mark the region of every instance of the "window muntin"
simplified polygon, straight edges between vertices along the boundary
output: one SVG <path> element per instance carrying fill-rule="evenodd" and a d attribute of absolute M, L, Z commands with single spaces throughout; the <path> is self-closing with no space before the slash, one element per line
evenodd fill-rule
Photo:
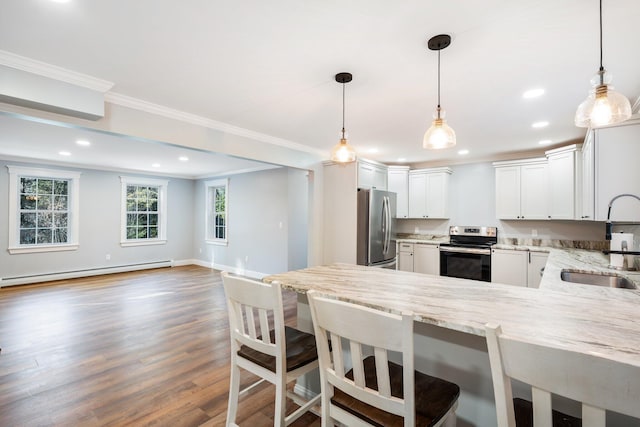
<path fill-rule="evenodd" d="M 228 241 L 227 237 L 228 229 L 228 179 L 221 180 L 209 181 L 205 183 L 206 191 L 206 241 L 211 243 L 222 244 L 226 244 Z"/>
<path fill-rule="evenodd" d="M 68 243 L 69 235 L 68 229 L 70 212 L 68 200 L 69 196 L 69 180 L 32 177 L 20 177 L 19 240 L 19 245 L 38 245 Z"/>
<path fill-rule="evenodd" d="M 122 219 L 121 246 L 127 246 L 166 243 L 167 205 L 167 189 L 168 181 L 164 180 L 138 178 L 132 177 L 121 177 L 122 185 Z"/>
<path fill-rule="evenodd" d="M 138 239 L 154 239 L 158 238 L 158 225 L 159 209 L 158 198 L 160 190 L 158 186 L 127 185 L 126 194 L 126 204 L 127 208 L 126 235 L 127 240 Z"/>
<path fill-rule="evenodd" d="M 24 253 L 74 250 L 78 248 L 79 212 L 79 183 L 80 173 L 54 169 L 46 169 L 16 166 L 7 166 L 9 173 L 9 245 L 8 250 L 10 254 Z"/>

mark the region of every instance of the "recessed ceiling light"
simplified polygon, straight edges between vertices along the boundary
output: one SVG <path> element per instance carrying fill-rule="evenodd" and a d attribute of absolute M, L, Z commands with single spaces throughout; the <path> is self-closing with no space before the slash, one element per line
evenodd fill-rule
<path fill-rule="evenodd" d="M 159 168 L 161 165 L 158 163 L 154 163 L 153 162 L 152 167 L 157 168 Z"/>
<path fill-rule="evenodd" d="M 59 153 L 58 154 L 62 156 L 71 156 L 71 153 L 67 151 L 59 151 Z"/>
<path fill-rule="evenodd" d="M 548 126 L 549 124 L 549 122 L 547 121 L 539 121 L 541 122 L 536 122 L 532 124 L 532 127 L 535 128 L 543 128 Z"/>
<path fill-rule="evenodd" d="M 368 150 L 368 153 L 377 153 L 380 151 L 376 148 L 372 148 Z"/>
<path fill-rule="evenodd" d="M 550 145 L 552 142 L 552 140 L 546 139 L 547 140 L 543 140 L 539 141 L 539 145 Z"/>
<path fill-rule="evenodd" d="M 404 162 L 408 159 L 404 158 L 398 158 L 397 161 L 400 162 Z"/>
<path fill-rule="evenodd" d="M 541 88 L 538 88 L 534 89 L 528 90 L 523 93 L 523 98 L 528 99 L 539 97 L 545 93 L 545 90 Z"/>
<path fill-rule="evenodd" d="M 91 145 L 90 141 L 86 140 L 77 140 L 76 143 L 77 145 L 82 146 L 89 146 Z"/>
<path fill-rule="evenodd" d="M 465 149 L 461 150 L 459 150 L 458 153 L 460 155 L 465 155 L 469 154 L 469 150 Z"/>
<path fill-rule="evenodd" d="M 190 159 L 186 156 L 180 156 L 178 159 L 183 162 L 185 162 L 189 160 Z"/>
<path fill-rule="evenodd" d="M 55 3 L 68 3 L 71 1 L 69 0 L 49 0 Z"/>

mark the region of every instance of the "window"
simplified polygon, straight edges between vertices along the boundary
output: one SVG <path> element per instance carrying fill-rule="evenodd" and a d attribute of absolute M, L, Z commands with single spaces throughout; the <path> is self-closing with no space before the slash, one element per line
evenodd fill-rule
<path fill-rule="evenodd" d="M 69 250 L 75 250 L 78 246 L 79 177 L 81 173 L 76 172 L 11 166 L 7 166 L 9 171 L 9 250 L 10 254 L 37 252 L 43 252 Z"/>
<path fill-rule="evenodd" d="M 228 204 L 228 179 L 209 181 L 205 182 L 206 194 L 206 238 L 207 242 L 217 244 L 227 244 Z"/>
<path fill-rule="evenodd" d="M 128 246 L 158 244 L 166 244 L 166 198 L 168 181 L 164 180 L 138 178 L 121 176 L 122 188 L 122 219 L 121 246 Z"/>

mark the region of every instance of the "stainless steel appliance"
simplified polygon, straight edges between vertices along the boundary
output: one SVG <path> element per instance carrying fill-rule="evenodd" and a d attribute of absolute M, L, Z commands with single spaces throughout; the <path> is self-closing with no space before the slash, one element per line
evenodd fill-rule
<path fill-rule="evenodd" d="M 440 245 L 440 272 L 441 276 L 447 276 L 491 282 L 491 246 L 497 243 L 497 227 L 459 226 L 451 226 L 449 231 L 450 243 Z"/>
<path fill-rule="evenodd" d="M 372 189 L 358 189 L 357 256 L 357 264 L 362 265 L 395 268 L 396 258 L 396 246 L 394 229 L 395 225 L 396 199 L 396 193 Z"/>

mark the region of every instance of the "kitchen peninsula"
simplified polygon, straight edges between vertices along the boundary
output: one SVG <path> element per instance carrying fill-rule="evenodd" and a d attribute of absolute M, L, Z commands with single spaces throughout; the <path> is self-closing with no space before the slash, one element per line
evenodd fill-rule
<path fill-rule="evenodd" d="M 592 354 L 640 367 L 640 290 L 613 289 L 567 283 L 558 284 L 555 278 L 545 276 L 539 289 L 526 288 L 468 280 L 381 269 L 345 264 L 335 264 L 268 276 L 264 280 L 268 282 L 279 281 L 284 288 L 298 292 L 298 328 L 312 330 L 304 293 L 312 289 L 336 296 L 340 299 L 395 313 L 410 311 L 414 313 L 416 338 L 416 369 L 445 378 L 460 385 L 462 392 L 458 412 L 460 426 L 490 426 L 496 424 L 489 363 L 484 340 L 484 325 L 489 322 L 501 324 L 505 333 L 518 338 Z M 614 419 L 610 425 L 640 425 L 640 421 L 626 419 Z M 551 250 L 550 265 L 557 259 L 560 263 L 565 255 L 564 251 Z"/>

